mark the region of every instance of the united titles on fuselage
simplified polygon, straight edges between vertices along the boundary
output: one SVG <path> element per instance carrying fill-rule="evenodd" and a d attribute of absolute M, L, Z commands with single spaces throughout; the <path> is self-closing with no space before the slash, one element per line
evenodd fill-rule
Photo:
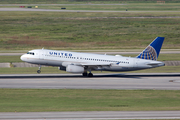
<path fill-rule="evenodd" d="M 66 53 L 60 52 L 62 53 L 56 52 L 49 52 L 50 56 L 51 55 L 64 56 L 72 57 L 71 56 L 73 55 L 70 53 Z"/>

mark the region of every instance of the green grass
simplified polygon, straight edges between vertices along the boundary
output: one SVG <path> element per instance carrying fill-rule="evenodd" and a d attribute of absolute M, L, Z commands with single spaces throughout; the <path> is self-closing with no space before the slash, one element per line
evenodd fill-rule
<path fill-rule="evenodd" d="M 149 69 L 142 70 L 136 71 L 126 72 L 129 73 L 180 73 L 180 66 L 164 66 L 162 67 L 161 67 Z"/>
<path fill-rule="evenodd" d="M 176 49 L 180 48 L 179 34 L 180 30 L 180 22 L 179 18 L 159 19 L 128 19 L 100 18 L 95 17 L 112 17 L 125 16 L 123 15 L 128 14 L 128 16 L 132 16 L 140 14 L 142 13 L 78 13 L 70 13 L 48 12 L 0 12 L 0 50 L 27 50 L 36 48 L 40 48 L 44 47 L 48 49 L 84 49 L 88 50 L 97 49 L 135 49 L 140 48 L 144 49 L 155 37 L 160 36 L 166 37 L 163 47 L 164 48 Z M 171 14 L 179 15 L 180 13 L 172 12 Z M 148 15 L 154 15 L 154 13 L 148 13 Z"/>
<path fill-rule="evenodd" d="M 51 90 L 41 89 L 0 89 L 0 112 L 32 112 L 55 111 L 140 111 L 163 110 L 180 110 L 180 106 L 179 102 L 180 98 L 180 92 L 171 90 L 85 90 L 57 89 Z"/>
<path fill-rule="evenodd" d="M 159 54 L 158 61 L 180 61 L 180 55 L 178 54 Z M 121 56 L 128 56 L 126 57 L 132 56 L 130 57 L 135 57 L 139 54 L 124 54 Z"/>
<path fill-rule="evenodd" d="M 6 63 L 9 62 L 7 63 L 18 62 L 22 62 L 20 58 L 20 56 L 0 56 L 0 63 Z"/>
<path fill-rule="evenodd" d="M 18 68 L 14 67 L 16 68 L 1 68 L 0 71 L 1 74 L 37 74 L 38 67 L 23 68 Z M 55 73 L 59 74 L 57 73 L 67 74 L 67 72 L 58 70 L 58 67 L 42 67 L 41 69 L 41 73 L 44 74 L 49 74 L 47 73 L 52 74 L 57 74 Z"/>

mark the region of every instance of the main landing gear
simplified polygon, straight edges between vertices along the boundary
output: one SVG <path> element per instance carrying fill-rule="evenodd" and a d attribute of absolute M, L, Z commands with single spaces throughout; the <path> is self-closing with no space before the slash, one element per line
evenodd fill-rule
<path fill-rule="evenodd" d="M 82 73 L 83 77 L 86 77 L 88 75 L 87 72 L 83 72 L 85 73 Z"/>
<path fill-rule="evenodd" d="M 90 73 L 89 72 L 88 77 L 93 77 L 93 75 L 94 74 Z"/>
<path fill-rule="evenodd" d="M 39 75 L 41 72 L 41 64 L 39 67 L 39 71 L 38 69 L 37 72 Z"/>
<path fill-rule="evenodd" d="M 93 75 L 90 71 L 89 75 L 87 72 L 83 72 L 85 73 L 82 73 L 83 77 L 93 77 Z"/>

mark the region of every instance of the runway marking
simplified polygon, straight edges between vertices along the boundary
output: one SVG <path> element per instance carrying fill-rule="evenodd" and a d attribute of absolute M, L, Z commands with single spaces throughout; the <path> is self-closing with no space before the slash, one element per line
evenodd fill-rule
<path fill-rule="evenodd" d="M 85 111 L 83 112 L 29 112 L 11 113 L 0 113 L 0 119 L 20 119 L 18 120 L 27 119 L 41 119 L 39 120 L 46 119 L 54 119 L 52 120 L 59 119 L 74 119 L 72 120 L 79 119 L 83 120 L 86 119 L 86 120 L 88 119 L 92 120 L 97 119 L 180 119 L 180 111 Z"/>
<path fill-rule="evenodd" d="M 84 89 L 126 89 L 130 90 L 139 89 L 162 90 L 180 90 L 180 74 L 178 73 L 128 73 L 124 73 L 122 74 L 95 74 L 94 77 L 82 77 L 81 75 L 67 74 L 44 74 L 38 75 L 40 74 L 10 75 L 0 75 L 0 88 L 13 88 L 34 89 Z"/>

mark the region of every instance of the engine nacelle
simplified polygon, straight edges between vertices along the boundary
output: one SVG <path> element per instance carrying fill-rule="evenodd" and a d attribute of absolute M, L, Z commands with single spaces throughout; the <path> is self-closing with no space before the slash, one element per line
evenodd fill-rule
<path fill-rule="evenodd" d="M 68 65 L 66 68 L 66 72 L 75 73 L 83 73 L 84 71 L 84 67 L 80 66 L 72 65 Z"/>

